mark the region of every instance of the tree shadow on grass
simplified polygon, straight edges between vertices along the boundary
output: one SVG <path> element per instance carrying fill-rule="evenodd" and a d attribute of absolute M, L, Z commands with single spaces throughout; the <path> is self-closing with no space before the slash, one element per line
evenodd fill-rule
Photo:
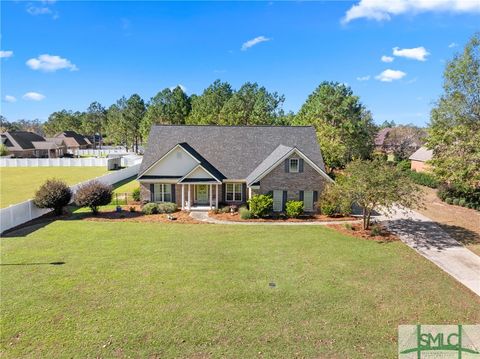
<path fill-rule="evenodd" d="M 0 266 L 27 266 L 46 265 L 51 265 L 56 266 L 63 265 L 66 263 L 62 261 L 57 261 L 55 262 L 42 262 L 34 263 L 36 262 L 30 263 L 1 263 Z"/>

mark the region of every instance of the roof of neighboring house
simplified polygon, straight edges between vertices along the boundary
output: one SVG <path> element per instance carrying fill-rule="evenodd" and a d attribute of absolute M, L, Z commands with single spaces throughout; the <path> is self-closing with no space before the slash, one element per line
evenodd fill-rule
<path fill-rule="evenodd" d="M 88 145 L 91 144 L 89 140 L 88 143 L 84 136 L 81 135 L 74 131 L 65 131 L 63 132 L 58 134 L 54 137 L 66 138 L 71 140 L 64 142 L 68 145 L 66 146 L 72 147 Z"/>
<path fill-rule="evenodd" d="M 57 149 L 58 146 L 55 143 L 46 141 L 33 141 L 32 144 L 33 144 L 35 149 L 40 150 L 44 150 Z"/>
<path fill-rule="evenodd" d="M 411 160 L 419 161 L 421 162 L 425 162 L 431 160 L 433 155 L 433 151 L 428 149 L 425 147 L 421 147 L 408 158 Z"/>
<path fill-rule="evenodd" d="M 277 149 L 280 145 L 291 148 L 295 147 L 308 157 L 311 161 L 324 171 L 325 167 L 318 143 L 315 129 L 310 126 L 214 126 L 207 125 L 203 126 L 159 125 L 151 128 L 146 151 L 139 171 L 140 175 L 162 157 L 176 145 L 187 146 L 201 156 L 207 166 L 211 166 L 225 178 L 234 179 L 245 179 L 270 156 L 277 156 L 280 153 L 272 154 L 276 149 L 279 153 L 283 148 Z M 204 167 L 215 176 L 210 167 Z M 273 162 L 273 157 L 268 159 Z"/>
<path fill-rule="evenodd" d="M 44 142 L 45 140 L 43 137 L 35 133 L 26 131 L 8 131 L 2 134 L 2 135 L 6 137 L 5 145 L 16 150 L 24 150 L 35 149 L 33 142 Z"/>
<path fill-rule="evenodd" d="M 382 128 L 377 134 L 374 141 L 375 146 L 383 146 L 385 141 L 388 136 L 389 132 L 393 129 L 391 128 Z"/>

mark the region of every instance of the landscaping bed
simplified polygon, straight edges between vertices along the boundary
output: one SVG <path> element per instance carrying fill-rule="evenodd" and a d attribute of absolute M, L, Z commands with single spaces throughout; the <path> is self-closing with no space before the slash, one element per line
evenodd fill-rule
<path fill-rule="evenodd" d="M 325 222 L 338 221 L 340 222 L 345 221 L 360 220 L 354 217 L 348 216 L 340 217 L 342 216 L 335 217 L 331 217 L 324 215 L 319 214 L 305 215 L 298 218 L 289 218 L 285 216 L 271 217 L 263 218 L 259 218 L 241 219 L 239 212 L 229 213 L 215 213 L 215 211 L 209 211 L 209 217 L 220 220 L 224 221 L 245 222 Z"/>
<path fill-rule="evenodd" d="M 332 224 L 326 225 L 329 227 L 345 234 L 359 238 L 364 239 L 372 240 L 382 242 L 388 242 L 397 241 L 400 239 L 385 228 L 383 226 L 377 225 L 372 226 L 371 228 L 367 230 L 363 229 L 361 224 L 355 223 L 354 224 L 348 223 L 342 224 Z"/>

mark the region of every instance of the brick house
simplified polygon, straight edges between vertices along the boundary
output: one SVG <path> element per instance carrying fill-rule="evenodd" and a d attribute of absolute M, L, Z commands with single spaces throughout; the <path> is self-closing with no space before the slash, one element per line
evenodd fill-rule
<path fill-rule="evenodd" d="M 411 169 L 412 171 L 421 172 L 427 172 L 431 170 L 431 166 L 427 163 L 432 159 L 433 154 L 433 150 L 429 150 L 425 147 L 421 147 L 408 158 L 411 162 Z"/>
<path fill-rule="evenodd" d="M 47 139 L 35 133 L 27 131 L 8 131 L 1 134 L 0 133 L 1 143 L 5 145 L 9 154 L 15 158 L 53 158 L 62 157 L 66 152 L 66 146 L 63 140 L 59 140 Z"/>
<path fill-rule="evenodd" d="M 147 146 L 137 179 L 140 183 L 142 201 L 147 202 L 175 202 L 180 208 L 189 210 L 195 207 L 206 208 L 218 208 L 219 204 L 244 204 L 253 194 L 272 194 L 274 201 L 274 211 L 283 211 L 287 200 L 303 200 L 305 212 L 314 211 L 314 205 L 326 183 L 334 181 L 325 173 L 324 164 L 314 128 L 310 126 L 179 126 L 161 125 L 152 127 Z"/>

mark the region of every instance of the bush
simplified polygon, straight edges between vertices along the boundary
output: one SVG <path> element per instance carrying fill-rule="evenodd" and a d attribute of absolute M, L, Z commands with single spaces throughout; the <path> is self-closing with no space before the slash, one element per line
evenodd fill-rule
<path fill-rule="evenodd" d="M 230 206 L 225 206 L 221 208 L 220 208 L 219 212 L 222 213 L 230 213 Z"/>
<path fill-rule="evenodd" d="M 95 180 L 80 186 L 77 190 L 75 194 L 75 204 L 80 207 L 89 207 L 92 211 L 95 216 L 98 212 L 98 206 L 106 205 L 110 203 L 112 199 L 112 187 Z"/>
<path fill-rule="evenodd" d="M 446 203 L 451 205 L 452 203 L 453 205 L 453 199 L 449 197 L 448 196 L 445 200 Z"/>
<path fill-rule="evenodd" d="M 292 201 L 292 200 L 286 202 L 285 209 L 287 217 L 292 218 L 298 218 L 304 211 L 304 206 L 302 201 Z"/>
<path fill-rule="evenodd" d="M 252 215 L 250 211 L 246 208 L 242 207 L 239 211 L 240 217 L 242 219 L 247 220 L 252 218 Z"/>
<path fill-rule="evenodd" d="M 458 198 L 454 198 L 453 201 L 453 205 L 459 205 L 459 199 Z"/>
<path fill-rule="evenodd" d="M 345 229 L 349 230 L 353 230 L 353 227 L 351 223 L 345 223 L 344 226 Z"/>
<path fill-rule="evenodd" d="M 149 215 L 157 214 L 159 213 L 159 209 L 157 204 L 152 202 L 145 204 L 142 208 L 142 213 Z"/>
<path fill-rule="evenodd" d="M 257 218 L 264 217 L 271 213 L 273 209 L 273 200 L 272 196 L 266 195 L 255 195 L 248 200 L 250 211 L 253 217 Z"/>
<path fill-rule="evenodd" d="M 397 167 L 403 171 L 410 171 L 411 167 L 411 164 L 409 160 L 402 160 L 397 163 Z"/>
<path fill-rule="evenodd" d="M 2 143 L 0 145 L 0 156 L 6 156 L 8 154 L 8 150 L 6 145 Z M 48 206 L 47 208 L 49 208 Z"/>
<path fill-rule="evenodd" d="M 133 213 L 136 212 L 136 208 L 132 206 L 130 208 L 129 206 L 129 211 Z"/>
<path fill-rule="evenodd" d="M 464 198 L 460 198 L 459 201 L 458 205 L 464 207 L 466 206 L 466 200 Z"/>
<path fill-rule="evenodd" d="M 441 184 L 440 186 L 439 184 L 437 191 L 437 195 L 442 201 L 446 201 L 446 198 L 449 197 L 449 192 L 448 187 L 443 184 Z"/>
<path fill-rule="evenodd" d="M 381 228 L 377 225 L 373 226 L 372 225 L 371 232 L 371 236 L 379 236 L 381 233 Z"/>
<path fill-rule="evenodd" d="M 177 211 L 177 207 L 176 203 L 166 202 L 162 203 L 159 203 L 158 206 L 158 213 L 172 213 L 176 211 Z"/>
<path fill-rule="evenodd" d="M 329 185 L 323 190 L 321 199 L 319 203 L 321 213 L 328 216 L 343 215 L 348 215 L 351 213 L 351 209 L 352 205 L 347 196 L 346 196 L 337 189 L 339 188 L 334 185 Z"/>
<path fill-rule="evenodd" d="M 134 201 L 139 202 L 140 200 L 140 188 L 138 187 L 136 188 L 132 191 L 132 197 Z"/>
<path fill-rule="evenodd" d="M 411 179 L 414 183 L 432 188 L 437 188 L 438 186 L 438 182 L 435 177 L 431 174 L 430 173 L 420 172 L 411 171 L 410 170 L 409 175 Z"/>
<path fill-rule="evenodd" d="M 65 182 L 58 180 L 54 179 L 50 179 L 45 182 L 36 192 L 33 201 L 35 205 L 39 208 L 48 208 L 54 210 L 55 214 L 60 215 L 63 213 L 63 207 L 67 205 L 70 201 L 72 197 L 72 192 Z"/>

